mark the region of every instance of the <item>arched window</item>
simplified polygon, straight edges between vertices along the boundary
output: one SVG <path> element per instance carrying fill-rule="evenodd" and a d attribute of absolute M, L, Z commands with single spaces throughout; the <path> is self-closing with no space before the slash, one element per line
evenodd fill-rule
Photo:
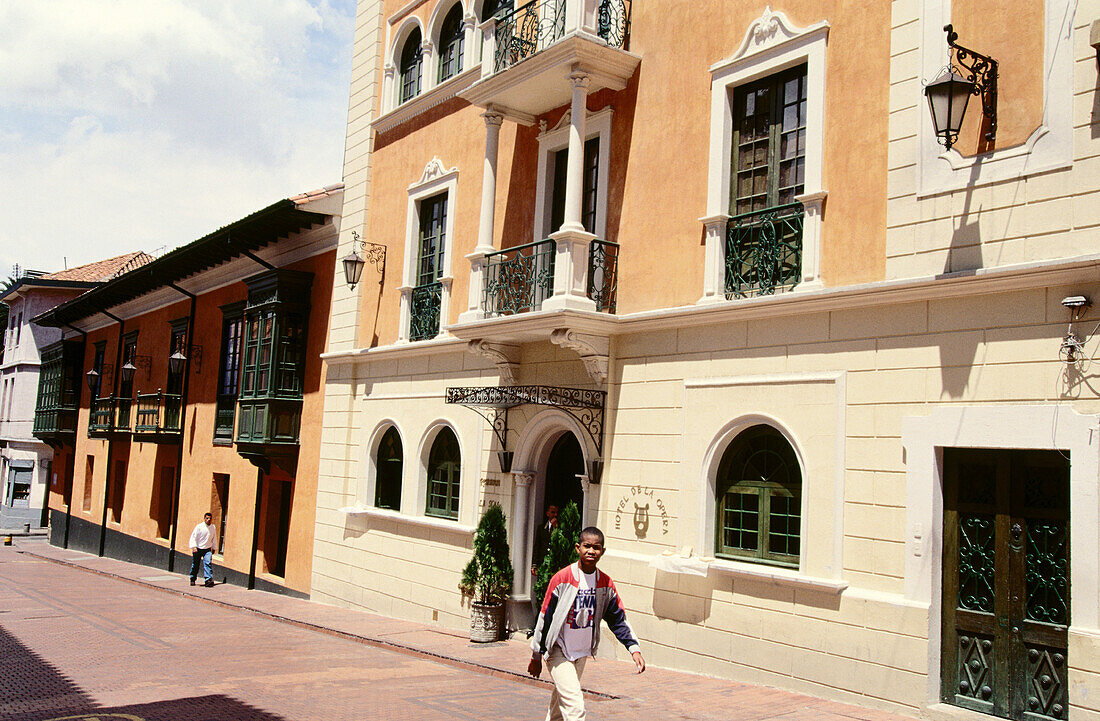
<path fill-rule="evenodd" d="M 726 450 L 720 463 L 716 480 L 716 555 L 793 566 L 798 566 L 800 549 L 801 471 L 793 449 L 781 433 L 769 426 L 757 425 L 739 434 Z"/>
<path fill-rule="evenodd" d="M 464 31 L 462 15 L 462 7 L 460 3 L 456 3 L 446 15 L 441 26 L 440 41 L 439 82 L 442 82 L 456 75 L 462 70 Z"/>
<path fill-rule="evenodd" d="M 400 509 L 403 456 L 402 442 L 396 428 L 391 426 L 382 437 L 376 455 L 376 478 L 375 501 L 376 507 L 396 510 Z"/>
<path fill-rule="evenodd" d="M 426 515 L 457 519 L 460 487 L 460 453 L 457 439 L 451 429 L 445 427 L 439 433 L 434 441 L 429 455 L 428 472 L 427 504 Z"/>
<path fill-rule="evenodd" d="M 419 95 L 421 87 L 422 45 L 422 37 L 419 28 L 415 28 L 406 40 L 401 52 L 400 73 L 400 102 L 404 102 Z"/>

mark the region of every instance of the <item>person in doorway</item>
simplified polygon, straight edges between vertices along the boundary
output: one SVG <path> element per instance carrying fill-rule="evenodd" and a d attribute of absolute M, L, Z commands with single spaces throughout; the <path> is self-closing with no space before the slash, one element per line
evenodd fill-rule
<path fill-rule="evenodd" d="M 208 511 L 204 516 L 203 521 L 196 525 L 190 537 L 189 544 L 192 555 L 192 561 L 190 569 L 190 585 L 195 586 L 198 572 L 201 565 L 206 587 L 214 586 L 211 562 L 215 547 L 217 537 L 215 527 L 212 523 L 212 515 Z"/>
<path fill-rule="evenodd" d="M 587 658 L 595 655 L 600 638 L 599 623 L 602 618 L 632 656 L 637 674 L 645 671 L 645 663 L 636 637 L 626 619 L 624 606 L 610 577 L 597 570 L 596 566 L 605 549 L 603 532 L 592 526 L 581 530 L 577 545 L 578 561 L 558 571 L 551 580 L 544 598 L 531 644 L 532 654 L 527 673 L 536 678 L 541 674 L 544 657 L 554 686 L 546 721 L 584 721 L 585 711 L 580 680 Z"/>
<path fill-rule="evenodd" d="M 551 534 L 558 524 L 558 506 L 551 504 L 546 507 L 544 521 L 536 530 L 530 571 L 532 578 L 532 585 L 531 604 L 533 613 L 536 619 L 543 599 L 536 597 L 533 591 L 535 580 L 539 569 L 549 549 Z"/>

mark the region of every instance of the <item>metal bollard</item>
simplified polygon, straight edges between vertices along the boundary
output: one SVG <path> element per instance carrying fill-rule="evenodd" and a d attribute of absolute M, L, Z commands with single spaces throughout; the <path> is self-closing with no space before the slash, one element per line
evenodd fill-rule
<path fill-rule="evenodd" d="M 12 544 L 12 535 L 8 535 L 4 537 L 3 544 L 5 546 L 11 546 Z"/>
<path fill-rule="evenodd" d="M 24 523 L 24 533 L 29 534 L 31 529 L 31 524 L 29 523 Z"/>

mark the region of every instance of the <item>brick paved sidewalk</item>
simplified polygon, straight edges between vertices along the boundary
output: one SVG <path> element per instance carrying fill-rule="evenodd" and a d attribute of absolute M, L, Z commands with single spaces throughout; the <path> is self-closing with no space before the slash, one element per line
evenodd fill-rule
<path fill-rule="evenodd" d="M 545 680 L 535 681 L 524 672 L 530 655 L 526 640 L 516 639 L 488 644 L 474 644 L 461 632 L 224 584 L 209 588 L 189 586 L 187 576 L 49 545 L 41 539 L 24 538 L 15 540 L 15 550 L 30 556 L 252 614 L 377 647 L 400 652 L 519 683 L 549 687 Z M 602 658 L 586 667 L 585 690 L 595 699 L 615 699 L 635 710 L 639 719 L 761 720 L 768 719 L 831 721 L 908 721 L 908 717 L 786 691 L 653 667 L 640 676 L 633 673 L 633 663 Z"/>

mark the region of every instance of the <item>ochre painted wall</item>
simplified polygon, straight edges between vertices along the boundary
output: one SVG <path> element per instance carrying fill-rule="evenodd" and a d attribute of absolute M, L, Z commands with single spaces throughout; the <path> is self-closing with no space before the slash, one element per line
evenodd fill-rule
<path fill-rule="evenodd" d="M 1041 124 L 1043 119 L 1044 15 L 1044 0 L 1016 0 L 1011 3 L 1011 12 L 1005 12 L 1006 5 L 988 0 L 954 0 L 951 4 L 951 19 L 954 29 L 959 35 L 957 42 L 967 48 L 995 59 L 999 63 L 997 109 L 998 124 L 996 138 L 992 143 L 984 140 L 985 125 L 980 98 L 972 97 L 968 106 L 956 149 L 965 155 L 1022 145 Z"/>
<path fill-rule="evenodd" d="M 243 280 L 198 296 L 193 346 L 202 346 L 201 364 L 193 352 L 182 440 L 183 458 L 175 549 L 187 555 L 190 532 L 211 507 L 214 474 L 228 475 L 230 487 L 222 565 L 245 574 L 249 572 L 257 486 L 257 468 L 240 456 L 232 445 L 215 445 L 213 439 L 223 320 L 222 305 L 247 300 L 247 288 Z M 126 484 L 121 522 L 114 523 L 108 511 L 108 528 L 166 547 L 169 541 L 158 537 L 157 512 L 161 467 L 177 467 L 178 444 L 143 442 L 122 435 L 113 440 L 87 437 L 90 397 L 85 389 L 79 414 L 75 446 L 72 514 L 97 525 L 102 519 L 109 443 L 115 443 L 111 466 L 126 465 Z M 324 351 L 336 253 L 332 250 L 287 267 L 314 274 L 311 291 L 299 457 L 293 483 L 293 497 L 284 578 L 271 577 L 270 581 L 307 593 L 310 585 L 322 403 L 323 372 L 320 355 Z M 184 301 L 126 320 L 125 333 L 138 330 L 137 355 L 150 357 L 149 375 L 140 367 L 133 378 L 135 395 L 165 388 L 170 339 L 170 321 L 188 317 L 189 301 Z M 82 374 L 91 368 L 96 341 L 107 339 L 105 362 L 116 368 L 117 323 L 88 334 Z M 82 511 L 86 457 L 94 456 L 94 477 L 91 509 Z M 64 511 L 63 483 L 51 491 L 50 507 Z M 272 478 L 292 480 L 284 471 L 273 466 Z M 263 553 L 259 553 L 256 573 L 262 573 L 265 567 Z M 110 392 L 114 393 L 117 370 L 112 373 Z"/>
<path fill-rule="evenodd" d="M 705 216 L 711 117 L 709 68 L 738 50 L 751 23 L 762 14 L 765 4 L 715 1 L 634 4 L 630 50 L 643 59 L 624 91 L 598 91 L 587 98 L 589 111 L 614 106 L 609 173 L 607 238 L 620 243 L 618 313 L 627 313 L 695 303 L 703 293 L 704 233 L 699 217 Z M 776 7 L 800 28 L 825 20 L 830 24 L 826 69 L 824 188 L 829 191 L 824 213 L 822 275 L 825 285 L 836 286 L 882 279 L 885 271 L 886 169 L 887 159 L 890 21 L 890 5 L 874 0 L 852 2 L 797 0 Z M 368 239 L 388 246 L 385 287 L 364 294 L 363 345 L 385 345 L 396 341 L 408 206 L 408 186 L 419 178 L 426 163 L 434 157 L 459 170 L 458 191 L 450 209 L 456 224 L 449 244 L 453 277 L 449 323 L 468 307 L 469 262 L 464 258 L 477 242 L 485 136 L 480 110 L 455 97 L 376 137 L 373 160 Z M 506 119 L 502 127 L 498 163 L 494 243 L 499 248 L 532 241 L 539 126 L 524 127 Z M 427 29 L 436 2 L 424 2 L 410 11 Z M 388 55 L 406 15 L 399 21 L 389 25 Z M 552 128 L 565 110 L 564 106 L 541 117 Z M 704 34 L 672 30 L 668 18 L 676 17 L 675 28 L 708 28 Z M 394 0 L 386 4 L 387 19 L 407 4 Z M 466 68 L 478 50 L 466 48 Z M 425 61 L 423 77 L 438 72 Z"/>

